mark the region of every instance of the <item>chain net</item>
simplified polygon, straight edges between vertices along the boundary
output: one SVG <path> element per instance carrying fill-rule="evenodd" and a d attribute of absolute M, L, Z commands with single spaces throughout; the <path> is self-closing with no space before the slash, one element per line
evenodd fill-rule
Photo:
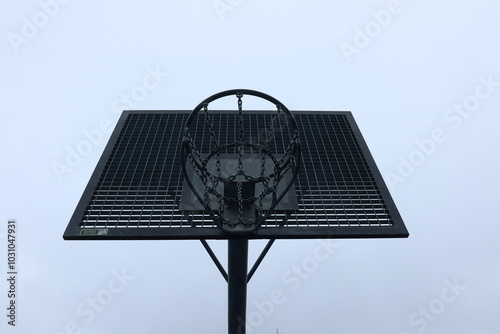
<path fill-rule="evenodd" d="M 194 171 L 193 177 L 198 178 L 203 185 L 202 189 L 195 187 L 184 169 L 184 175 L 189 185 L 204 208 L 218 226 L 225 232 L 252 232 L 262 225 L 271 214 L 290 187 L 296 176 L 300 159 L 300 147 L 298 130 L 292 114 L 278 101 L 273 98 L 269 99 L 267 95 L 258 92 L 245 90 L 239 91 L 227 91 L 227 95 L 234 95 L 237 100 L 237 126 L 235 140 L 228 143 L 221 139 L 229 129 L 223 127 L 215 129 L 213 115 L 209 109 L 210 98 L 201 103 L 193 112 L 189 118 L 184 130 L 183 149 L 183 164 L 189 164 Z M 251 126 L 245 123 L 243 107 L 243 94 L 248 95 L 255 95 L 275 102 L 276 110 L 273 114 L 265 135 L 265 140 L 256 143 L 245 137 L 245 126 Z M 283 123 L 279 120 L 283 117 L 287 119 L 287 124 L 291 124 L 292 132 L 291 139 L 283 152 L 271 152 L 271 145 L 276 135 L 277 129 Z M 194 116 L 204 116 L 205 127 L 208 131 L 210 149 L 208 153 L 203 154 L 195 143 L 198 135 L 192 123 L 195 118 L 199 122 L 200 117 Z M 223 170 L 223 164 L 224 154 L 229 151 L 236 152 L 236 169 L 230 172 Z M 245 162 L 245 151 L 257 152 L 260 157 L 249 162 Z M 283 191 L 279 194 L 278 187 L 288 173 L 292 176 L 286 179 L 290 184 L 281 187 Z M 264 205 L 265 196 L 270 196 L 270 205 Z M 207 141 L 206 136 L 201 142 Z M 255 193 L 258 188 L 260 193 Z"/>

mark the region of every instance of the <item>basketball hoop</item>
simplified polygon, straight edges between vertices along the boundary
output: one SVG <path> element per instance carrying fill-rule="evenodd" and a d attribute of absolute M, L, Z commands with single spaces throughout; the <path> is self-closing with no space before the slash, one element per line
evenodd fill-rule
<path fill-rule="evenodd" d="M 227 233 L 244 234 L 255 232 L 266 220 L 286 194 L 296 179 L 301 160 L 298 126 L 295 119 L 286 106 L 276 99 L 266 94 L 257 91 L 242 89 L 236 89 L 218 93 L 204 100 L 192 111 L 187 120 L 184 129 L 181 155 L 183 176 L 194 194 L 206 211 L 221 230 Z M 243 99 L 245 95 L 257 97 L 268 101 L 275 105 L 276 111 L 269 113 L 269 121 L 263 134 L 257 138 L 246 138 L 244 115 L 250 112 L 243 112 Z M 227 131 L 227 124 L 214 124 L 214 113 L 209 108 L 209 103 L 227 96 L 234 96 L 237 100 L 237 116 L 234 130 L 238 132 L 235 141 L 227 142 L 220 134 Z M 288 146 L 279 148 L 272 146 L 274 137 L 282 126 L 286 122 L 290 140 Z M 210 133 L 204 134 L 193 132 L 191 127 L 194 122 L 205 122 Z M 204 140 L 210 140 L 210 150 L 202 153 L 196 145 Z M 188 168 L 194 171 L 188 174 Z"/>

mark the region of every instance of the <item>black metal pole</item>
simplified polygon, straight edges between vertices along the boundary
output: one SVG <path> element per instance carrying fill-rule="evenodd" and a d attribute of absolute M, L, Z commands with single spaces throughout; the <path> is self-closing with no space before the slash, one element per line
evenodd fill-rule
<path fill-rule="evenodd" d="M 229 239 L 228 242 L 228 334 L 246 334 L 246 310 L 247 288 L 248 245 L 248 239 Z"/>

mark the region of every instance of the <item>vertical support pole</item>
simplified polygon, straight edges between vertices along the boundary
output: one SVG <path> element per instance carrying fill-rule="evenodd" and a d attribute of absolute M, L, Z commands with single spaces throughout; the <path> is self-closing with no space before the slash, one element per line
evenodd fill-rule
<path fill-rule="evenodd" d="M 246 313 L 247 291 L 247 277 L 248 255 L 248 239 L 240 239 L 237 238 L 228 240 L 228 334 L 246 334 Z"/>

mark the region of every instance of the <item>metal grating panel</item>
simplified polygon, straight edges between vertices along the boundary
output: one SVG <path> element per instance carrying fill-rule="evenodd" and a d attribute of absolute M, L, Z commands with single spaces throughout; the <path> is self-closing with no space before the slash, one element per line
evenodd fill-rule
<path fill-rule="evenodd" d="M 204 213 L 183 212 L 179 210 L 183 182 L 180 161 L 180 145 L 184 123 L 189 115 L 189 111 L 125 111 L 122 116 L 67 228 L 64 237 L 70 239 L 193 239 L 205 238 L 228 239 Z M 300 139 L 302 147 L 303 161 L 295 186 L 299 211 L 278 211 L 250 238 L 371 237 L 407 237 L 408 233 L 356 125 L 350 112 L 293 112 L 301 130 Z M 271 113 L 246 111 L 244 115 L 245 136 L 258 138 L 266 135 L 264 130 L 271 120 Z M 229 112 L 219 112 L 214 115 L 214 124 L 228 130 L 221 134 L 228 143 L 238 136 L 237 115 Z M 285 123 L 280 123 L 271 149 L 278 152 L 284 149 L 292 136 Z M 196 145 L 208 153 L 211 149 L 203 114 L 199 114 L 196 130 L 201 132 Z"/>

